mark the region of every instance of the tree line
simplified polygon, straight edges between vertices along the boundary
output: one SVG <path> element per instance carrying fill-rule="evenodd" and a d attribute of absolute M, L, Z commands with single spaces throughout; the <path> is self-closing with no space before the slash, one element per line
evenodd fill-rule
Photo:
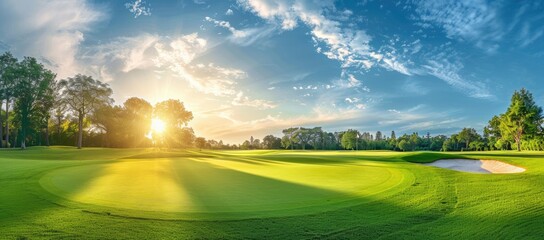
<path fill-rule="evenodd" d="M 352 129 L 338 132 L 324 132 L 321 127 L 308 128 L 302 127 L 287 128 L 282 131 L 283 136 L 279 137 L 268 135 L 261 141 L 252 137 L 241 144 L 240 149 L 289 149 L 342 150 L 383 150 L 406 151 L 475 151 L 498 150 L 519 150 L 544 151 L 544 120 L 541 107 L 537 106 L 531 93 L 524 89 L 513 93 L 510 105 L 505 113 L 493 117 L 483 131 L 482 136 L 473 128 L 464 128 L 459 132 L 448 136 L 442 135 L 432 136 L 428 133 L 422 137 L 416 132 L 397 137 L 393 130 L 387 137 L 380 130 L 373 134 Z"/>
<path fill-rule="evenodd" d="M 65 79 L 56 80 L 56 74 L 46 68 L 33 57 L 25 57 L 20 61 L 8 52 L 0 55 L 0 148 L 15 147 L 25 148 L 29 146 L 50 145 L 74 145 L 80 148 L 84 146 L 117 147 L 147 147 L 154 146 L 177 147 L 207 147 L 208 141 L 201 137 L 195 136 L 194 130 L 186 125 L 193 119 L 192 112 L 186 109 L 181 101 L 171 99 L 158 103 L 154 106 L 145 100 L 137 97 L 130 98 L 121 105 L 115 105 L 111 97 L 113 93 L 109 85 L 91 77 L 79 74 Z M 165 131 L 160 133 L 150 130 L 152 118 L 160 118 L 164 123 Z"/>
<path fill-rule="evenodd" d="M 80 74 L 56 81 L 56 74 L 46 68 L 33 57 L 25 57 L 20 61 L 7 51 L 0 56 L 0 147 L 22 147 L 41 145 L 74 145 L 80 148 L 84 146 L 117 147 L 147 147 L 154 146 L 178 148 L 233 149 L 257 149 L 376 150 L 412 151 L 423 150 L 433 151 L 498 150 L 544 150 L 544 122 L 541 107 L 537 106 L 531 93 L 525 89 L 514 92 L 510 104 L 505 113 L 493 117 L 480 135 L 474 128 L 464 128 L 459 132 L 448 136 L 442 135 L 432 136 L 428 133 L 422 137 L 418 133 L 406 134 L 397 137 L 394 131 L 387 135 L 379 131 L 372 133 L 350 129 L 338 132 L 328 132 L 319 127 L 295 127 L 284 129 L 281 137 L 267 135 L 262 140 L 251 138 L 240 144 L 225 144 L 221 141 L 196 136 L 192 128 L 187 125 L 193 118 L 192 112 L 186 109 L 182 101 L 171 99 L 153 105 L 143 99 L 135 97 L 129 98 L 121 105 L 115 105 L 112 96 L 113 92 L 109 85 L 91 77 Z M 153 118 L 162 119 L 165 128 L 163 132 L 154 132 L 151 126 Z"/>

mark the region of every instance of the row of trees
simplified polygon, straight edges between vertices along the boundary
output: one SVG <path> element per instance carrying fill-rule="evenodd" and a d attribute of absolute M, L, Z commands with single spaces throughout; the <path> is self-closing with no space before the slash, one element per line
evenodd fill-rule
<path fill-rule="evenodd" d="M 122 147 L 146 147 L 154 145 L 173 147 L 208 147 L 209 142 L 202 138 L 197 138 L 191 128 L 186 126 L 193 118 L 192 112 L 188 111 L 180 100 L 166 100 L 153 106 L 142 98 L 131 98 L 127 100 L 120 106 L 113 105 L 112 91 L 108 84 L 96 80 L 89 76 L 79 75 L 56 81 L 56 74 L 47 69 L 34 58 L 26 57 L 20 61 L 7 51 L 0 56 L 0 111 L 0 147 L 18 147 L 25 148 L 30 145 L 76 145 L 79 149 L 83 146 Z M 160 133 L 151 131 L 150 126 L 153 118 L 160 118 L 165 123 L 165 131 Z"/>
<path fill-rule="evenodd" d="M 542 108 L 535 104 L 532 94 L 525 89 L 513 93 L 510 105 L 505 113 L 493 117 L 483 131 L 482 136 L 473 128 L 464 128 L 459 132 L 448 137 L 444 135 L 432 136 L 428 133 L 422 137 L 417 133 L 407 134 L 397 137 L 393 130 L 389 137 L 378 131 L 374 134 L 351 129 L 339 132 L 324 132 L 321 127 L 307 128 L 301 127 L 284 129 L 282 138 L 269 135 L 264 138 L 262 142 L 258 139 L 250 139 L 241 144 L 241 149 L 310 149 L 329 150 L 333 149 L 364 150 L 381 150 L 414 151 L 420 150 L 431 151 L 462 151 L 471 150 L 475 151 L 494 150 L 523 150 L 544 151 L 544 118 L 542 114 Z"/>
<path fill-rule="evenodd" d="M 511 103 L 506 112 L 492 118 L 481 136 L 474 128 L 465 128 L 449 137 L 442 135 L 432 136 L 428 133 L 422 137 L 417 133 L 407 134 L 397 137 L 394 131 L 388 136 L 379 131 L 373 134 L 352 129 L 339 132 L 326 132 L 320 127 L 307 128 L 301 127 L 283 129 L 281 138 L 268 134 L 262 140 L 251 138 L 238 145 L 226 145 L 221 141 L 209 140 L 195 136 L 194 131 L 186 125 L 193 119 L 192 112 L 188 111 L 180 100 L 166 100 L 153 106 L 142 98 L 130 98 L 121 105 L 113 105 L 112 92 L 108 85 L 85 75 L 79 75 L 56 81 L 56 74 L 47 69 L 34 58 L 26 56 L 20 61 L 8 52 L 0 55 L 0 147 L 19 147 L 24 148 L 28 145 L 76 145 L 79 149 L 83 146 L 122 147 L 148 147 L 153 145 L 171 147 L 193 147 L 215 149 L 309 149 L 334 150 L 339 149 L 362 150 L 386 150 L 409 151 L 421 150 L 440 151 L 485 150 L 544 150 L 544 132 L 542 110 L 534 101 L 532 94 L 524 89 L 514 92 Z M 164 132 L 152 132 L 151 123 L 153 118 L 161 119 L 165 126 Z"/>

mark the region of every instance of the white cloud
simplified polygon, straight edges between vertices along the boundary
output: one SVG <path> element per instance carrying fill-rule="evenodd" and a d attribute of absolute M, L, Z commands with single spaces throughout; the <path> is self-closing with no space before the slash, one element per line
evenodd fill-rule
<path fill-rule="evenodd" d="M 356 103 L 360 101 L 360 99 L 355 97 L 351 98 L 347 97 L 349 98 L 345 98 L 345 101 L 349 103 Z"/>
<path fill-rule="evenodd" d="M 170 70 L 189 83 L 190 86 L 201 92 L 212 94 L 218 96 L 232 95 L 236 93 L 233 87 L 234 82 L 230 79 L 216 78 L 200 78 L 190 73 L 188 66 L 193 60 L 196 55 L 205 51 L 207 42 L 205 39 L 199 38 L 197 34 L 193 33 L 173 40 L 168 43 L 160 43 L 155 45 L 154 47 L 157 52 L 157 55 L 154 61 L 157 67 L 163 67 Z"/>
<path fill-rule="evenodd" d="M 142 15 L 145 16 L 150 16 L 151 14 L 151 9 L 148 7 L 146 2 L 141 0 L 136 0 L 133 2 L 129 2 L 125 3 L 125 6 L 129 11 L 130 12 L 134 14 L 134 18 L 136 18 Z"/>
<path fill-rule="evenodd" d="M 365 92 L 370 92 L 370 89 L 366 86 L 363 85 L 361 81 L 356 78 L 353 74 L 343 74 L 345 78 L 346 75 L 348 79 L 339 79 L 332 81 L 333 85 L 327 85 L 323 86 L 327 89 L 328 89 L 336 87 L 340 89 L 353 88 L 355 88 L 361 90 Z"/>
<path fill-rule="evenodd" d="M 240 91 L 233 100 L 232 103 L 235 106 L 248 106 L 257 108 L 262 109 L 269 109 L 274 108 L 277 106 L 273 102 L 259 99 L 250 99 L 249 97 L 245 96 L 244 97 L 244 92 Z"/>
<path fill-rule="evenodd" d="M 106 15 L 101 10 L 84 0 L 62 1 L 51 1 L 29 0 L 25 1 L 3 0 L 0 4 L 0 31 L 1 41 L 10 46 L 9 50 L 18 56 L 32 56 L 45 59 L 50 63 L 48 67 L 57 73 L 57 78 L 64 78 L 83 71 L 84 67 L 77 60 L 77 55 L 81 44 L 85 39 L 85 34 L 93 24 L 105 19 Z"/>
<path fill-rule="evenodd" d="M 234 14 L 233 10 L 232 9 L 228 9 L 225 13 L 225 15 L 229 16 Z"/>
<path fill-rule="evenodd" d="M 238 79 L 244 79 L 248 77 L 246 72 L 239 69 L 233 68 L 223 67 L 217 66 L 213 63 L 206 64 L 208 65 L 202 64 L 198 64 L 195 66 L 190 66 L 191 71 L 196 75 L 199 75 L 208 78 L 217 78 Z"/>
<path fill-rule="evenodd" d="M 236 81 L 247 78 L 247 73 L 239 69 L 219 66 L 212 63 L 203 64 L 193 62 L 196 58 L 207 50 L 207 41 L 196 33 L 172 37 L 144 34 L 133 37 L 121 37 L 111 42 L 89 47 L 82 58 L 88 63 L 91 74 L 107 81 L 113 80 L 116 75 L 127 73 L 137 70 L 147 70 L 154 73 L 157 79 L 166 74 L 189 83 L 188 85 L 199 92 L 220 96 L 233 96 L 237 93 L 235 89 Z"/>
<path fill-rule="evenodd" d="M 247 46 L 252 44 L 256 41 L 260 39 L 264 38 L 270 35 L 274 32 L 275 28 L 273 27 L 263 27 L 255 28 L 237 29 L 232 26 L 229 21 L 222 21 L 209 17 L 205 17 L 205 20 L 215 24 L 215 26 L 221 27 L 226 29 L 232 34 L 227 38 L 232 42 L 242 46 Z"/>

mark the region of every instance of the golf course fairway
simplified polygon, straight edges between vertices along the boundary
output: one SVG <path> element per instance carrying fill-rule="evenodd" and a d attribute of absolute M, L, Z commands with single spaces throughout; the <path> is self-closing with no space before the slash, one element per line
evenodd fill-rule
<path fill-rule="evenodd" d="M 505 238 L 539 239 L 544 233 L 544 154 L 537 152 L 521 152 L 405 153 L 382 151 L 203 151 L 140 149 L 118 149 L 54 147 L 46 148 L 35 147 L 27 150 L 1 150 L 0 156 L 0 239 L 107 239 L 130 238 L 148 239 L 181 238 L 257 238 L 278 239 L 301 238 L 412 239 L 431 238 L 435 239 L 464 238 L 490 239 Z M 526 172 L 510 174 L 475 174 L 421 165 L 440 159 L 494 159 L 525 168 Z"/>

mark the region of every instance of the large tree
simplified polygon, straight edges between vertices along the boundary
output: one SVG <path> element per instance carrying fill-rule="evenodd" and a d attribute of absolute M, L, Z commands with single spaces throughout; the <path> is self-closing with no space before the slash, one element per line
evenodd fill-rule
<path fill-rule="evenodd" d="M 158 118 L 165 123 L 165 130 L 161 137 L 165 143 L 169 146 L 182 146 L 181 139 L 183 133 L 182 128 L 188 124 L 193 118 L 192 112 L 187 110 L 182 101 L 170 99 L 156 104 L 154 110 L 154 117 Z M 152 136 L 155 138 L 157 136 Z"/>
<path fill-rule="evenodd" d="M 521 141 L 526 137 L 533 137 L 538 134 L 543 120 L 542 112 L 542 108 L 536 105 L 530 92 L 523 88 L 519 91 L 515 91 L 511 99 L 511 103 L 506 112 L 501 117 L 501 121 L 500 125 L 501 135 L 507 139 L 512 140 L 515 142 L 518 151 L 521 151 Z"/>
<path fill-rule="evenodd" d="M 63 102 L 68 105 L 70 109 L 74 112 L 78 119 L 78 134 L 77 147 L 81 149 L 83 140 L 83 125 L 85 117 L 97 109 L 105 105 L 109 105 L 114 101 L 111 97 L 112 91 L 106 83 L 96 80 L 89 76 L 79 74 L 77 75 L 60 81 L 59 83 L 61 86 L 62 90 L 61 94 Z"/>
<path fill-rule="evenodd" d="M 56 75 L 52 72 L 44 68 L 42 64 L 38 63 L 35 58 L 25 57 L 23 61 L 19 65 L 14 72 L 17 76 L 14 89 L 15 95 L 15 110 L 21 125 L 20 134 L 21 148 L 26 148 L 26 141 L 29 132 L 34 120 L 38 119 L 37 115 L 45 111 L 49 111 L 50 105 L 45 106 L 43 102 L 49 102 L 49 100 L 53 98 L 52 94 L 53 94 L 52 86 Z"/>
<path fill-rule="evenodd" d="M 0 56 L 0 108 L 4 102 L 5 104 L 5 120 L 3 118 L 0 113 L 0 147 L 4 147 L 3 138 L 3 122 L 5 121 L 5 142 L 6 147 L 9 147 L 9 130 L 10 132 L 9 123 L 9 113 L 10 103 L 12 99 L 14 91 L 15 80 L 17 67 L 17 60 L 10 52 L 6 52 Z"/>

